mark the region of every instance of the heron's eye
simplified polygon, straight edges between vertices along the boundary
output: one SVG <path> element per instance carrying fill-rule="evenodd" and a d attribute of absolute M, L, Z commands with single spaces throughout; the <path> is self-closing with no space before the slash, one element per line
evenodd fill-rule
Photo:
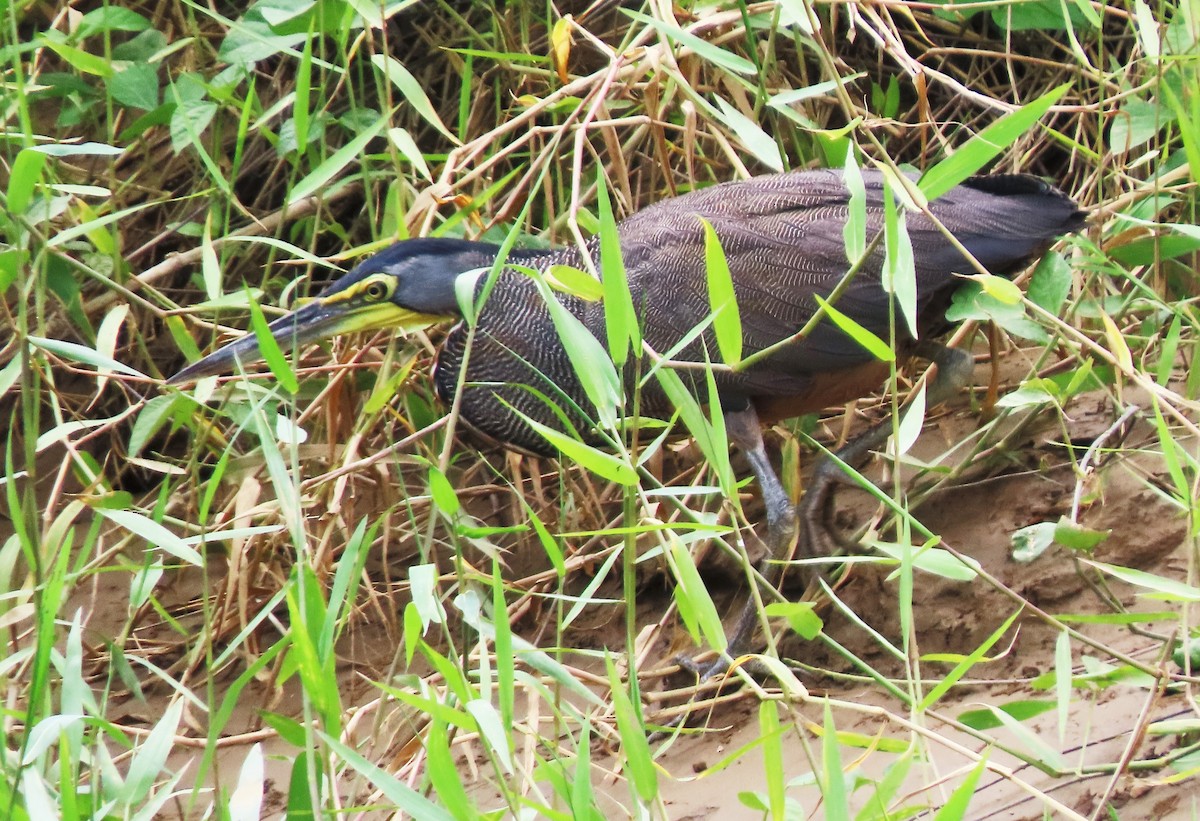
<path fill-rule="evenodd" d="M 365 290 L 365 296 L 372 301 L 380 301 L 388 297 L 388 288 L 386 284 L 380 281 L 376 281 L 369 284 Z"/>

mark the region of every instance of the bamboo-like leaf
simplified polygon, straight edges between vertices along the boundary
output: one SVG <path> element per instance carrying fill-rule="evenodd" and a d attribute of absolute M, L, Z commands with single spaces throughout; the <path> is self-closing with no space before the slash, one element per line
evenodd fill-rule
<path fill-rule="evenodd" d="M 710 304 L 713 315 L 713 329 L 720 353 L 725 363 L 732 366 L 741 361 L 743 340 L 741 319 L 735 293 L 733 280 L 725 254 L 715 230 L 709 221 L 701 217 L 705 239 L 705 263 Z"/>
<path fill-rule="evenodd" d="M 356 136 L 321 163 L 306 176 L 293 186 L 287 198 L 287 205 L 293 205 L 318 191 L 344 171 L 347 166 L 356 161 L 369 142 L 380 134 L 387 122 L 386 118 L 380 118 L 377 122 Z"/>
<path fill-rule="evenodd" d="M 621 485 L 630 486 L 637 484 L 639 478 L 634 468 L 613 454 L 602 451 L 537 421 L 522 413 L 513 409 L 523 420 L 568 458 L 600 476 Z"/>
<path fill-rule="evenodd" d="M 458 143 L 457 138 L 447 129 L 421 85 L 402 63 L 387 54 L 374 54 L 371 59 L 372 64 L 384 74 L 397 88 L 406 100 L 418 114 L 454 143 Z"/>
<path fill-rule="evenodd" d="M 128 531 L 142 538 L 148 546 L 160 548 L 165 552 L 183 561 L 198 567 L 203 566 L 204 562 L 203 557 L 194 549 L 162 525 L 147 517 L 132 510 L 110 509 L 101 508 L 97 511 L 103 516 Z"/>
<path fill-rule="evenodd" d="M 773 138 L 762 129 L 758 124 L 722 98 L 718 96 L 715 100 L 720 111 L 719 116 L 734 133 L 752 155 L 759 161 L 775 172 L 781 172 L 785 169 L 783 158 L 778 145 Z"/>
<path fill-rule="evenodd" d="M 819 295 L 814 295 L 815 299 L 831 320 L 839 328 L 877 359 L 888 362 L 893 361 L 896 355 L 892 347 L 879 337 L 847 315 L 841 312 Z"/>
<path fill-rule="evenodd" d="M 1070 88 L 1070 83 L 1065 83 L 1016 111 L 1002 117 L 966 142 L 945 159 L 926 171 L 919 183 L 919 187 L 930 200 L 942 195 L 981 169 L 988 162 L 1010 147 L 1022 134 L 1036 123 Z"/>
<path fill-rule="evenodd" d="M 617 672 L 611 655 L 606 654 L 605 659 L 610 687 L 610 692 L 627 773 L 639 798 L 648 804 L 654 801 L 658 793 L 658 778 L 643 724 L 636 709 Z"/>
<path fill-rule="evenodd" d="M 757 68 L 751 61 L 727 51 L 679 27 L 635 11 L 621 9 L 629 17 L 653 27 L 660 35 L 690 49 L 703 59 L 711 63 L 739 74 L 750 75 L 757 73 Z"/>
<path fill-rule="evenodd" d="M 636 355 L 640 355 L 642 345 L 640 328 L 629 288 L 617 226 L 603 174 L 597 177 L 597 207 L 599 219 L 601 286 L 604 302 L 604 313 L 609 352 L 613 363 L 621 368 L 627 360 L 631 345 Z"/>
<path fill-rule="evenodd" d="M 249 300 L 248 306 L 251 314 L 251 328 L 258 342 L 261 356 L 283 389 L 292 395 L 299 390 L 298 378 L 268 327 L 268 322 L 262 312 L 261 308 L 255 300 Z"/>
<path fill-rule="evenodd" d="M 865 185 L 855 155 L 854 143 L 850 143 L 843 168 L 843 181 L 850 194 L 848 205 L 848 216 L 843 231 L 847 260 L 852 264 L 857 264 L 865 252 L 867 241 L 867 217 Z"/>
<path fill-rule="evenodd" d="M 719 652 L 723 652 L 727 644 L 727 640 L 719 614 L 704 583 L 689 551 L 678 539 L 672 536 L 666 555 L 669 565 L 676 580 L 675 597 L 678 602 L 686 601 L 689 610 L 708 644 Z"/>

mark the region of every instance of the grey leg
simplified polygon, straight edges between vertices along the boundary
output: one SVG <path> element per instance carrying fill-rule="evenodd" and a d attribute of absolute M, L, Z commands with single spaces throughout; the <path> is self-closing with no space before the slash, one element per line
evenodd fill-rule
<path fill-rule="evenodd" d="M 835 555 L 849 546 L 833 530 L 829 521 L 831 504 L 836 483 L 847 481 L 840 465 L 829 459 L 822 459 L 813 472 L 798 511 L 794 510 L 779 479 L 766 456 L 758 417 L 752 405 L 745 409 L 724 413 L 728 436 L 745 454 L 761 489 L 766 509 L 768 555 L 758 569 L 766 582 L 774 587 L 781 573 L 780 560 L 786 557 L 797 535 L 797 523 L 802 524 L 797 552 L 806 558 Z M 926 391 L 927 405 L 932 406 L 943 402 L 968 383 L 973 369 L 973 359 L 967 352 L 934 343 L 919 343 L 916 353 L 931 360 L 939 369 Z M 707 668 L 698 671 L 703 681 L 726 671 L 732 659 L 747 652 L 759 616 L 755 599 L 752 595 L 738 617 L 725 655 Z M 855 467 L 862 464 L 869 453 L 885 443 L 893 428 L 890 416 L 860 434 L 835 453 L 842 463 Z"/>

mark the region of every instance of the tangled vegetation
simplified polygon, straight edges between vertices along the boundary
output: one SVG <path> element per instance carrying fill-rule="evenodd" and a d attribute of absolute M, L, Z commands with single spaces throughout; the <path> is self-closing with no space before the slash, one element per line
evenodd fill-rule
<path fill-rule="evenodd" d="M 417 818 L 679 816 L 688 786 L 733 776 L 730 803 L 775 818 L 983 818 L 970 802 L 985 783 L 1005 782 L 1025 816 L 1117 817 L 1138 783 L 1170 790 L 1200 768 L 1194 665 L 1200 423 L 1194 172 L 1200 165 L 1200 16 L 1191 2 L 1036 0 L 981 2 L 450 3 L 443 0 L 260 0 L 252 5 L 105 1 L 62 5 L 19 0 L 0 5 L 5 136 L 0 145 L 1 414 L 8 422 L 0 487 L 0 621 L 4 626 L 1 807 L 11 819 L 407 815 Z M 954 439 L 916 457 L 910 417 L 897 469 L 887 473 L 847 580 L 762 603 L 776 628 L 758 665 L 700 685 L 675 659 L 722 643 L 721 620 L 745 592 L 759 508 L 752 487 L 728 496 L 696 444 L 664 438 L 634 457 L 656 480 L 612 482 L 584 466 L 506 453 L 469 438 L 434 397 L 428 374 L 441 331 L 338 340 L 256 378 L 165 389 L 162 379 L 369 254 L 410 235 L 506 239 L 532 246 L 581 242 L 600 229 L 602 190 L 618 216 L 703 185 L 774 171 L 843 164 L 854 162 L 962 175 L 978 168 L 1043 175 L 1093 212 L 1086 231 L 1065 241 L 1029 277 L 1026 295 L 967 288 L 952 310 L 993 380 L 939 415 L 960 420 Z M 921 503 L 960 485 L 1009 476 L 1055 476 L 1068 490 L 1058 506 L 1028 505 L 1005 562 L 1082 579 L 1068 610 L 1044 588 L 1007 585 L 1000 570 L 923 524 Z M 891 409 L 921 373 L 850 409 L 775 426 L 769 435 L 794 495 L 813 451 Z M 979 596 L 972 630 L 946 637 L 928 629 L 930 578 Z M 1104 546 L 1150 539 L 1154 524 L 1175 535 L 1141 566 Z M 1111 524 L 1120 489 L 1133 487 L 1150 520 Z M 1045 639 L 1046 662 L 1019 662 L 1021 633 Z M 1144 694 L 1133 716 L 1102 711 L 1119 692 Z M 749 723 L 753 741 L 727 747 L 724 726 Z M 876 608 L 894 610 L 892 629 L 878 628 Z M 1091 802 L 1058 797 L 1083 783 Z"/>

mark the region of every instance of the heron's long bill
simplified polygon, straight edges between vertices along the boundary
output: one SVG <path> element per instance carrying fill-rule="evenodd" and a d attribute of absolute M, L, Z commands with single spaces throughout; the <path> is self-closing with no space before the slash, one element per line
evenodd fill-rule
<path fill-rule="evenodd" d="M 270 323 L 268 327 L 271 337 L 286 352 L 296 350 L 309 343 L 341 334 L 385 328 L 407 331 L 426 327 L 448 319 L 448 317 L 418 313 L 398 306 L 391 302 L 352 306 L 342 299 L 319 297 L 303 307 Z M 232 373 L 240 362 L 243 367 L 263 360 L 262 350 L 257 335 L 251 332 L 181 370 L 167 380 L 167 384 L 176 385 L 208 376 Z"/>

